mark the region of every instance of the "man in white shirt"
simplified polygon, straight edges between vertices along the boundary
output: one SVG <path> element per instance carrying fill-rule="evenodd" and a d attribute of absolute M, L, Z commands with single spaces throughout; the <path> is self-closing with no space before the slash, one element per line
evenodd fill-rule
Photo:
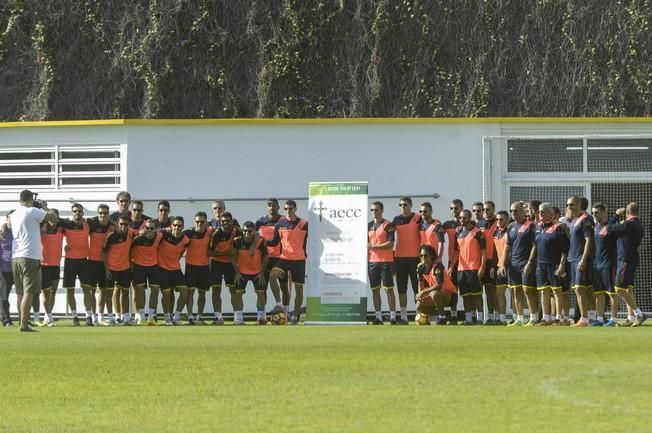
<path fill-rule="evenodd" d="M 42 258 L 40 224 L 46 221 L 56 222 L 58 219 L 55 213 L 48 211 L 43 202 L 43 208 L 34 207 L 34 194 L 28 190 L 23 190 L 20 194 L 20 205 L 11 215 L 8 224 L 12 231 L 13 236 L 12 253 L 12 268 L 16 290 L 20 316 L 20 332 L 36 332 L 28 324 L 29 314 L 34 296 L 39 294 L 42 287 L 41 278 L 40 262 Z"/>

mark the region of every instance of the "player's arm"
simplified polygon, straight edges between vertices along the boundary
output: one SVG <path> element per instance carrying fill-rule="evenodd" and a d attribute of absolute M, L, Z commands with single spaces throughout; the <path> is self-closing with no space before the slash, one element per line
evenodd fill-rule
<path fill-rule="evenodd" d="M 611 217 L 607 225 L 607 231 L 613 234 L 618 237 L 622 236 L 627 230 L 627 221 L 623 218 L 625 214 L 624 208 L 619 208 L 616 212 L 616 214 Z"/>
<path fill-rule="evenodd" d="M 486 267 L 486 241 L 483 234 L 481 232 L 477 232 L 479 236 L 477 238 L 480 246 L 481 260 L 480 268 L 477 274 L 480 281 L 484 278 L 485 271 Z"/>
<path fill-rule="evenodd" d="M 437 231 L 438 245 L 437 254 L 437 258 L 436 263 L 442 263 L 442 258 L 444 253 L 445 245 L 445 233 L 440 224 Z"/>
<path fill-rule="evenodd" d="M 107 237 L 105 241 L 105 244 L 102 251 L 102 260 L 104 264 L 106 278 L 109 279 L 113 276 L 112 275 L 109 268 L 108 258 L 108 254 L 111 247 L 112 241 L 113 233 L 110 233 Z"/>
<path fill-rule="evenodd" d="M 263 282 L 264 284 L 265 278 L 265 270 L 267 269 L 268 261 L 268 257 L 266 243 L 264 240 L 260 243 L 261 261 L 262 259 L 261 270 L 261 271 L 258 276 L 259 281 Z"/>
<path fill-rule="evenodd" d="M 585 230 L 584 237 L 585 241 L 584 250 L 582 256 L 579 261 L 577 267 L 580 272 L 585 272 L 587 267 L 588 260 L 591 254 L 593 246 L 593 226 L 589 224 L 585 224 Z"/>
<path fill-rule="evenodd" d="M 280 241 L 279 224 L 278 222 L 274 227 L 274 231 L 272 239 L 267 241 L 267 245 L 270 246 L 276 246 L 278 245 Z"/>

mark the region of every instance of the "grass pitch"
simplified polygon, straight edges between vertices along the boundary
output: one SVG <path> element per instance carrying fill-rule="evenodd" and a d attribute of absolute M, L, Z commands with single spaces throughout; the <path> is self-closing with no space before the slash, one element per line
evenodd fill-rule
<path fill-rule="evenodd" d="M 20 334 L 17 329 L 0 329 L 1 377 L 0 432 L 175 432 L 414 432 L 418 431 L 495 432 L 575 431 L 598 432 L 651 432 L 652 370 L 652 327 L 596 329 L 475 327 L 316 327 L 307 326 L 289 327 L 154 327 L 74 328 L 64 325 L 53 328 L 42 328 L 38 334 Z"/>

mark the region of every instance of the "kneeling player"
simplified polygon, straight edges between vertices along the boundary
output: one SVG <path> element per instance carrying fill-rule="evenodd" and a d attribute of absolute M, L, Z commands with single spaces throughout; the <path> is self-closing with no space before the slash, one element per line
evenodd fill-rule
<path fill-rule="evenodd" d="M 429 245 L 424 245 L 419 248 L 420 264 L 418 265 L 419 287 L 419 292 L 415 295 L 416 311 L 423 314 L 430 315 L 443 312 L 444 308 L 449 305 L 451 297 L 456 291 L 456 289 L 443 265 L 437 261 L 437 255 L 433 247 Z"/>
<path fill-rule="evenodd" d="M 235 286 L 232 295 L 232 304 L 234 312 L 234 325 L 243 325 L 243 295 L 249 280 L 253 283 L 257 298 L 256 308 L 257 312 L 257 320 L 258 324 L 262 325 L 266 324 L 266 316 L 265 312 L 266 298 L 266 290 L 265 271 L 267 263 L 267 250 L 265 241 L 261 238 L 255 239 L 255 226 L 253 222 L 248 221 L 243 224 L 242 235 L 234 240 L 234 245 L 233 264 L 235 271 Z M 253 242 L 257 242 L 252 256 L 251 247 Z"/>

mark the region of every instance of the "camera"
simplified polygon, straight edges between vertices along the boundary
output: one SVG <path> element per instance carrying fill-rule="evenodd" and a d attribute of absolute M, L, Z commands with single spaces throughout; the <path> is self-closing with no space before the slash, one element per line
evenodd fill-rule
<path fill-rule="evenodd" d="M 38 193 L 33 193 L 33 207 L 36 208 L 41 209 L 43 208 L 43 204 L 41 200 L 37 199 Z"/>

